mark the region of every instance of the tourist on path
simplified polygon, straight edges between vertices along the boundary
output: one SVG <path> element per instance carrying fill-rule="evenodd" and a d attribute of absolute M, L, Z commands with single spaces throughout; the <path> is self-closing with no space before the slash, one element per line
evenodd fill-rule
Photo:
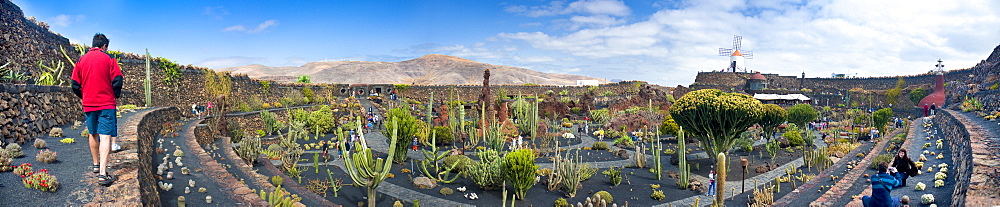
<path fill-rule="evenodd" d="M 923 116 L 926 117 L 928 116 L 930 107 L 928 104 L 925 104 L 923 107 L 924 111 L 923 112 Z"/>
<path fill-rule="evenodd" d="M 906 182 L 909 177 L 917 174 L 917 168 L 915 162 L 910 159 L 907 155 L 907 149 L 900 149 L 892 162 L 890 166 L 894 167 L 898 171 L 895 175 L 896 178 L 901 181 L 900 187 L 907 186 Z"/>
<path fill-rule="evenodd" d="M 716 173 L 713 171 L 715 170 L 711 170 L 709 174 L 708 173 L 709 185 L 706 196 L 712 196 L 716 195 L 716 183 L 715 181 L 716 177 Z"/>
<path fill-rule="evenodd" d="M 83 108 L 86 118 L 87 126 L 89 133 L 89 145 L 93 163 L 91 169 L 94 173 L 98 173 L 98 183 L 102 185 L 109 185 L 115 181 L 115 177 L 108 173 L 108 158 L 112 149 L 113 137 L 117 137 L 117 126 L 116 99 L 120 96 L 123 83 L 123 76 L 120 68 L 116 60 L 106 53 L 109 41 L 105 35 L 99 33 L 94 36 L 92 46 L 86 54 L 82 56 L 72 71 L 72 78 L 73 92 L 81 98 Z"/>
<path fill-rule="evenodd" d="M 933 103 L 931 103 L 931 116 L 935 116 L 933 115 L 936 114 L 937 110 L 937 104 Z"/>
<path fill-rule="evenodd" d="M 893 188 L 900 186 L 900 181 L 888 174 L 890 168 L 889 168 L 887 163 L 882 163 L 877 166 L 878 173 L 870 177 L 872 189 L 872 196 L 863 196 L 862 201 L 865 207 L 894 207 L 899 206 L 900 201 L 898 197 L 891 197 L 890 193 Z"/>

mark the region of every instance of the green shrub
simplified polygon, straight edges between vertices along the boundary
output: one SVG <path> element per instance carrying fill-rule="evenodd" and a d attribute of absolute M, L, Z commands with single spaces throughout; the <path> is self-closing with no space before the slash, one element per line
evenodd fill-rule
<path fill-rule="evenodd" d="M 327 105 L 323 105 L 317 110 L 310 113 L 307 124 L 310 126 L 310 132 L 317 133 L 325 133 L 333 130 L 336 126 L 336 118 L 334 118 L 332 109 Z"/>
<path fill-rule="evenodd" d="M 883 155 L 879 155 L 872 159 L 871 165 L 869 166 L 873 169 L 877 169 L 878 165 L 882 163 L 888 164 L 889 163 L 893 160 L 893 155 L 891 154 L 881 154 Z"/>
<path fill-rule="evenodd" d="M 446 157 L 442 160 L 442 164 L 446 167 L 449 167 L 455 164 L 455 168 L 451 170 L 454 172 L 461 172 L 468 168 L 466 167 L 469 165 L 474 162 L 473 161 L 465 155 L 451 155 L 447 157 Z"/>
<path fill-rule="evenodd" d="M 606 191 L 600 191 L 593 194 L 595 195 L 591 198 L 595 200 L 596 200 L 597 195 L 600 195 L 600 199 L 604 200 L 608 205 L 612 204 L 614 200 L 611 194 Z"/>
<path fill-rule="evenodd" d="M 563 198 L 558 198 L 554 203 L 554 207 L 568 207 L 570 206 L 567 200 Z"/>
<path fill-rule="evenodd" d="M 526 195 L 527 190 L 531 188 L 535 183 L 535 172 L 538 168 L 538 165 L 534 163 L 535 155 L 530 149 L 521 149 L 504 155 L 502 163 L 504 177 L 514 188 L 515 197 L 519 199 L 524 199 Z"/>
<path fill-rule="evenodd" d="M 609 148 L 609 144 L 605 142 L 596 142 L 592 145 L 591 149 L 596 150 L 608 150 Z"/>
<path fill-rule="evenodd" d="M 436 143 L 439 145 L 443 145 L 450 144 L 454 142 L 454 137 L 450 128 L 451 127 L 443 126 L 437 126 L 433 128 L 434 134 L 436 138 Z"/>
<path fill-rule="evenodd" d="M 304 87 L 302 90 L 302 94 L 304 98 L 304 102 L 306 103 L 313 102 L 315 99 L 315 94 L 311 88 L 309 87 Z"/>
<path fill-rule="evenodd" d="M 989 87 L 990 90 L 995 90 L 999 88 L 1000 88 L 1000 83 L 996 83 Z"/>
<path fill-rule="evenodd" d="M 782 134 L 783 138 L 784 136 L 788 141 L 790 146 L 801 146 L 806 143 L 805 142 L 799 132 L 795 130 L 791 130 Z"/>
<path fill-rule="evenodd" d="M 754 142 L 752 139 L 744 138 L 740 138 L 735 140 L 733 145 L 733 149 L 739 149 L 748 153 L 753 151 L 753 146 Z"/>

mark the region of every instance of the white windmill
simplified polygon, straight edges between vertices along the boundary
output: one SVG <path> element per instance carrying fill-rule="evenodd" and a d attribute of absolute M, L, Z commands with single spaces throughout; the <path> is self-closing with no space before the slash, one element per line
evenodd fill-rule
<path fill-rule="evenodd" d="M 734 35 L 733 48 L 720 48 L 719 51 L 720 56 L 730 56 L 730 64 L 726 71 L 734 72 L 739 71 L 748 72 L 745 66 L 745 59 L 752 59 L 753 57 L 752 51 L 741 51 L 741 44 L 742 36 Z"/>

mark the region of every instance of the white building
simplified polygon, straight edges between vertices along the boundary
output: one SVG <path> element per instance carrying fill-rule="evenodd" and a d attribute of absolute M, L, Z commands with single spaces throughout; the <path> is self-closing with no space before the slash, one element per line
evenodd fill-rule
<path fill-rule="evenodd" d="M 597 86 L 599 85 L 599 81 L 597 80 L 577 80 L 577 86 Z"/>

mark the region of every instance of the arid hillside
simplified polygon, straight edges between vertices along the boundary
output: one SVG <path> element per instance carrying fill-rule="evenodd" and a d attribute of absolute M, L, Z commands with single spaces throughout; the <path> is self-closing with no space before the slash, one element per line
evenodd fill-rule
<path fill-rule="evenodd" d="M 486 64 L 452 56 L 432 54 L 418 58 L 399 62 L 341 61 L 333 62 L 312 62 L 296 67 L 270 67 L 262 65 L 251 65 L 218 69 L 220 71 L 229 71 L 246 74 L 252 78 L 268 79 L 283 82 L 293 82 L 298 75 L 309 75 L 313 83 L 411 84 L 430 85 L 475 85 L 482 84 L 483 69 L 491 69 L 491 84 L 523 84 L 560 85 L 575 85 L 577 80 L 596 80 L 600 83 L 608 83 L 607 79 L 564 74 L 545 73 L 523 68 Z"/>

